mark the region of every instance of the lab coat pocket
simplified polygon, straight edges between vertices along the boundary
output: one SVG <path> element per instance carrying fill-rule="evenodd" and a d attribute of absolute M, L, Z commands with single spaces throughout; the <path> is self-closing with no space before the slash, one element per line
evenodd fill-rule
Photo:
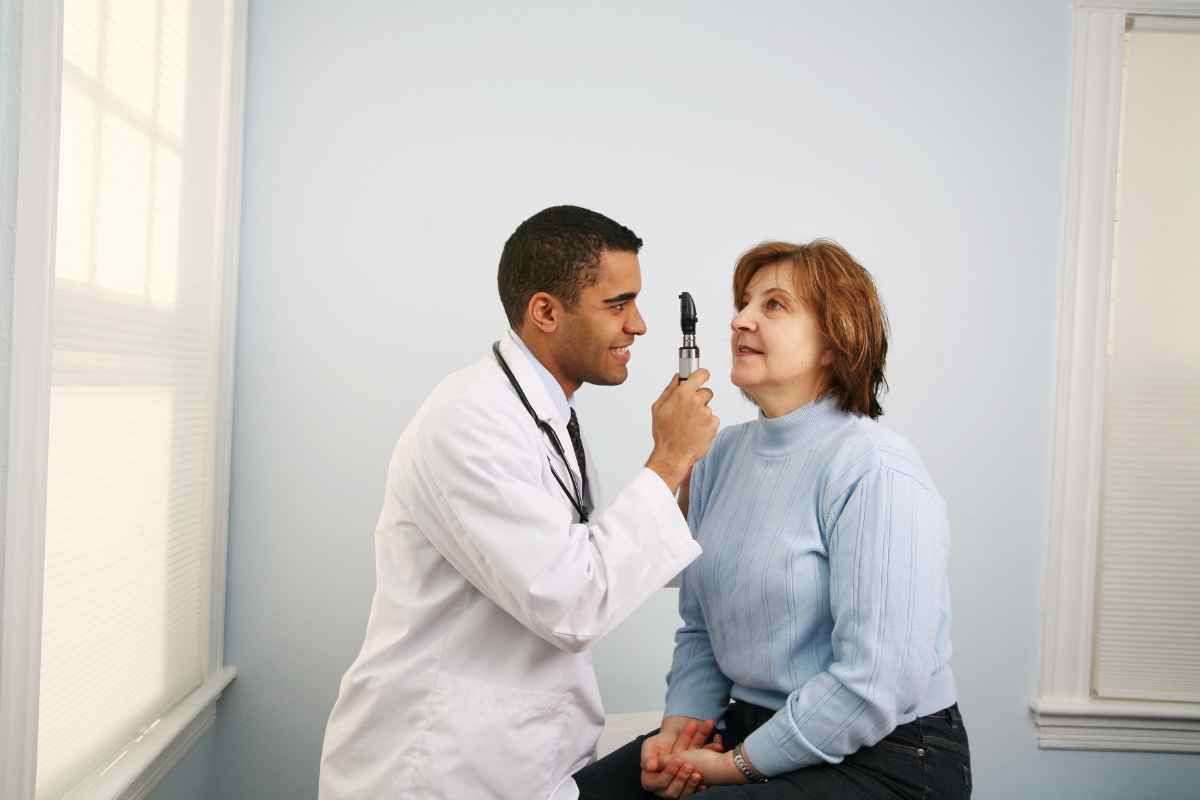
<path fill-rule="evenodd" d="M 522 800 L 546 798 L 561 776 L 558 772 L 569 695 L 511 687 L 441 672 L 430 700 L 427 732 L 424 741 L 424 756 L 417 769 L 417 785 L 429 792 L 421 797 L 454 799 L 469 798 L 518 798 Z"/>

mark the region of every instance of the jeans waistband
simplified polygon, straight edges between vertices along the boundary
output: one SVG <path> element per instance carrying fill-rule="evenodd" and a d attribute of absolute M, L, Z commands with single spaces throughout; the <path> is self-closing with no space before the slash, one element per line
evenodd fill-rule
<path fill-rule="evenodd" d="M 925 716 L 921 719 L 943 719 L 951 724 L 952 727 L 960 727 L 962 724 L 962 716 L 956 702 L 950 706 L 941 710 Z"/>

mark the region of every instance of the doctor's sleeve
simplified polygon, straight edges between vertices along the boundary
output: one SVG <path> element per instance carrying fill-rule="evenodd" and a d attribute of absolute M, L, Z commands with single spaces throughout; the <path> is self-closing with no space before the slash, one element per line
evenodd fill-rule
<path fill-rule="evenodd" d="M 578 652 L 609 632 L 700 553 L 664 481 L 645 468 L 588 524 L 577 523 L 556 486 L 551 492 L 542 481 L 547 458 L 540 438 L 533 441 L 509 413 L 471 405 L 428 421 L 418 435 L 412 480 L 415 519 L 440 553 L 477 589 L 537 635 L 560 649 Z"/>

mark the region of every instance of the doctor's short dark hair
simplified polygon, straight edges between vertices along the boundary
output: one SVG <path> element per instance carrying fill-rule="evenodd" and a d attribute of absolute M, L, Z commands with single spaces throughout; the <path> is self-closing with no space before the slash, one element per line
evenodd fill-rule
<path fill-rule="evenodd" d="M 563 205 L 544 209 L 521 223 L 505 243 L 498 267 L 498 290 L 507 318 L 513 330 L 520 330 L 530 298 L 538 292 L 546 292 L 559 299 L 568 310 L 573 310 L 578 302 L 581 291 L 597 281 L 601 255 L 604 250 L 638 253 L 643 242 L 632 230 L 599 213 L 578 206 Z"/>

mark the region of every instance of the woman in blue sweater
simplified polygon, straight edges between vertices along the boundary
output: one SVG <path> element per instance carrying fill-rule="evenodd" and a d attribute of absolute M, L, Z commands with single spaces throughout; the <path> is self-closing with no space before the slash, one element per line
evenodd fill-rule
<path fill-rule="evenodd" d="M 743 255 L 735 269 L 731 381 L 760 408 L 758 419 L 725 429 L 692 474 L 689 497 L 680 498 L 703 554 L 683 574 L 678 632 L 661 730 L 630 743 L 576 775 L 582 799 L 686 797 L 704 789 L 708 798 L 967 798 L 971 787 L 969 752 L 950 664 L 949 530 L 945 505 L 911 444 L 877 424 L 887 345 L 887 323 L 871 276 L 843 248 L 828 240 L 800 245 L 768 241 Z M 713 719 L 723 721 L 723 735 L 708 741 Z"/>

